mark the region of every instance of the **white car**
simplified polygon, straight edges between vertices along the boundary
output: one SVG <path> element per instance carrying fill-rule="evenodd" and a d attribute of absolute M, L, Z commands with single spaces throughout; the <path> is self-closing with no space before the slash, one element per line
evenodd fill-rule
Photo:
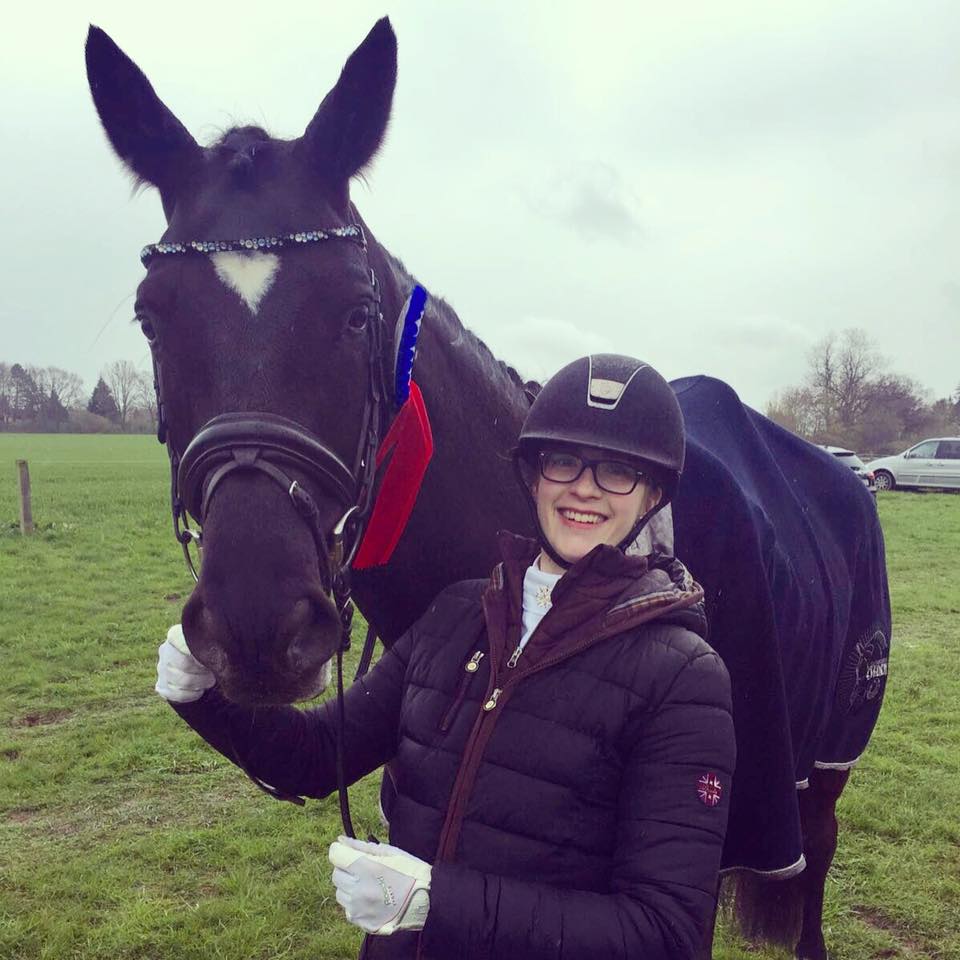
<path fill-rule="evenodd" d="M 866 469 L 874 474 L 875 483 L 878 490 L 890 490 L 896 487 L 924 487 L 960 489 L 960 437 L 926 439 L 898 455 L 876 459 L 866 465 Z"/>

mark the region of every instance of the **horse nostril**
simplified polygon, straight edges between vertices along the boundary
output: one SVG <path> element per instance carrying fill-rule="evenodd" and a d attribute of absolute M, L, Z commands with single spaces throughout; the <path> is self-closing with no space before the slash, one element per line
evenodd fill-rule
<path fill-rule="evenodd" d="M 281 625 L 281 632 L 295 636 L 315 623 L 317 619 L 313 601 L 307 598 L 300 598 L 293 606 L 290 612 L 284 619 Z"/>
<path fill-rule="evenodd" d="M 280 625 L 280 634 L 289 638 L 287 653 L 290 666 L 296 673 L 314 669 L 330 658 L 336 648 L 335 632 L 332 628 L 337 624 L 336 613 L 332 605 L 325 597 L 321 599 L 306 597 L 295 603 Z"/>
<path fill-rule="evenodd" d="M 229 630 L 225 622 L 211 611 L 195 593 L 184 606 L 181 621 L 188 648 L 194 657 L 218 675 L 224 670 L 226 658 L 226 649 L 230 642 Z"/>

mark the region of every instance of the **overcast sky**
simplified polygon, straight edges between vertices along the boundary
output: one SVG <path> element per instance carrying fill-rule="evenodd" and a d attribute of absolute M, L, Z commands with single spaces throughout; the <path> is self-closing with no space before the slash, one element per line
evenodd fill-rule
<path fill-rule="evenodd" d="M 930 0 L 778 3 L 428 2 L 132 2 L 21 3 L 6 13 L 0 87 L 4 92 L 0 360 L 66 367 L 83 375 L 90 389 L 102 365 L 123 357 L 145 366 L 148 352 L 131 324 L 132 294 L 142 275 L 137 251 L 163 231 L 159 199 L 152 190 L 136 197 L 102 135 L 87 89 L 82 50 L 88 21 L 103 27 L 146 73 L 160 96 L 203 144 L 233 123 L 254 122 L 283 137 L 299 136 L 348 56 L 380 15 L 388 12 L 399 39 L 399 78 L 390 135 L 374 169 L 352 193 L 373 232 L 434 292 L 445 296 L 466 324 L 526 376 L 542 378 L 573 357 L 600 350 L 633 353 L 673 377 L 705 372 L 729 381 L 746 402 L 761 409 L 774 391 L 801 379 L 809 347 L 827 333 L 852 326 L 868 329 L 893 367 L 943 397 L 960 384 L 960 4 Z"/>

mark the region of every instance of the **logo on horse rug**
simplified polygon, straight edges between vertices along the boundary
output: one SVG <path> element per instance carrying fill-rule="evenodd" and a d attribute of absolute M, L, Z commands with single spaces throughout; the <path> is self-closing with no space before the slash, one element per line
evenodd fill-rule
<path fill-rule="evenodd" d="M 889 641 L 883 631 L 878 629 L 858 641 L 850 653 L 838 679 L 837 696 L 840 704 L 845 707 L 847 714 L 853 714 L 881 694 L 885 684 L 888 670 Z"/>

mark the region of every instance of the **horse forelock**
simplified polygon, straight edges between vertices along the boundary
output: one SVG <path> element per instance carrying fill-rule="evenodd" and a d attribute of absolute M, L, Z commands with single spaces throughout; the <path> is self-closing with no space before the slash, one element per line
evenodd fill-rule
<path fill-rule="evenodd" d="M 240 126 L 234 126 L 226 130 L 210 147 L 215 150 L 235 153 L 247 151 L 252 146 L 261 145 L 274 139 L 267 131 L 257 125 L 244 125 Z"/>

